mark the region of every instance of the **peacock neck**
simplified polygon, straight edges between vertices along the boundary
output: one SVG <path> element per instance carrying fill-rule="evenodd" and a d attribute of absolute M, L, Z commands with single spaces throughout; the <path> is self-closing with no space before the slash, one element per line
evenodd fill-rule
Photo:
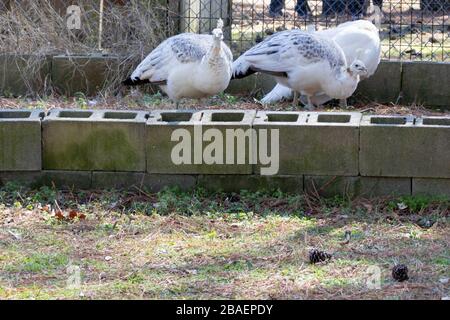
<path fill-rule="evenodd" d="M 211 47 L 205 57 L 204 62 L 205 62 L 211 66 L 212 65 L 216 65 L 220 62 L 221 58 L 221 40 L 219 39 L 214 39 L 213 43 Z"/>

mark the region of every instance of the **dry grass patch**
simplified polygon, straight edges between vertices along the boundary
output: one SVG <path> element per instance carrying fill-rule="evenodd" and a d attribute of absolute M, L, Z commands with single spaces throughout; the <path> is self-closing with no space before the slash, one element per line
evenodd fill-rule
<path fill-rule="evenodd" d="M 97 192 L 66 192 L 48 189 L 30 192 L 20 191 L 21 201 L 9 186 L 8 192 L 1 192 L 0 231 L 0 298 L 77 299 L 125 298 L 162 299 L 198 298 L 253 299 L 353 299 L 357 298 L 380 299 L 440 299 L 449 294 L 448 273 L 450 260 L 449 241 L 449 201 L 444 199 L 415 198 L 374 200 L 316 199 L 307 196 L 275 193 L 207 194 L 200 190 L 190 193 L 167 190 L 158 194 L 107 191 Z M 308 249 L 316 246 L 334 255 L 329 263 L 314 265 L 308 263 Z M 410 280 L 403 283 L 394 282 L 389 274 L 393 264 L 406 263 L 410 270 Z M 368 270 L 372 265 L 381 269 L 381 289 L 367 288 Z M 60 220 L 55 214 L 54 199 L 64 214 L 75 210 L 86 215 L 86 219 Z M 80 286 L 74 289 L 67 285 L 74 265 L 80 272 Z M 419 227 L 421 219 L 431 219 L 432 228 Z M 352 236 L 349 244 L 344 241 L 345 231 L 351 231 Z M 398 202 L 408 203 L 408 208 L 401 210 L 396 206 Z M 140 205 L 128 200 L 131 196 L 140 199 Z"/>

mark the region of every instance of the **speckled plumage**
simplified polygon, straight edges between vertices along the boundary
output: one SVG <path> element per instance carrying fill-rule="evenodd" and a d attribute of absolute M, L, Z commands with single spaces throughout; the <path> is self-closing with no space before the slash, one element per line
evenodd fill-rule
<path fill-rule="evenodd" d="M 161 85 L 161 89 L 167 93 L 170 98 L 176 102 L 182 98 L 203 98 L 221 92 L 227 87 L 231 77 L 233 56 L 230 49 L 222 40 L 222 30 L 218 27 L 212 31 L 213 35 L 185 33 L 168 38 L 155 48 L 137 67 L 127 82 L 133 83 L 133 81 L 155 83 Z M 218 26 L 222 25 L 219 20 Z"/>
<path fill-rule="evenodd" d="M 296 67 L 296 63 L 289 64 L 290 60 L 300 61 L 304 64 L 310 64 L 322 61 L 327 61 L 331 68 L 335 70 L 346 65 L 345 57 L 340 49 L 332 40 L 305 32 L 301 30 L 286 30 L 272 35 L 247 51 L 238 59 L 247 59 L 257 70 L 277 72 L 287 72 Z M 239 68 L 235 68 L 235 72 L 239 72 Z M 237 67 L 238 61 L 235 64 Z"/>
<path fill-rule="evenodd" d="M 182 37 L 173 37 L 169 42 L 172 50 L 178 60 L 183 63 L 198 61 L 200 61 L 207 52 L 207 48 L 206 48 L 200 44 L 196 43 L 192 38 L 188 36 Z"/>
<path fill-rule="evenodd" d="M 315 36 L 300 30 L 287 30 L 275 34 L 271 36 L 246 52 L 243 56 L 268 55 L 278 54 L 282 55 L 293 49 L 297 50 L 303 57 L 311 62 L 322 60 L 327 60 L 332 68 L 345 66 L 345 59 L 333 42 L 328 39 Z"/>

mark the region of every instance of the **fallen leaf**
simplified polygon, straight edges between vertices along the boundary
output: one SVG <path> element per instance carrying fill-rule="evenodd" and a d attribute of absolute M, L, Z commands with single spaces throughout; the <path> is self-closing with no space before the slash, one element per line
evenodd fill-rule
<path fill-rule="evenodd" d="M 69 213 L 69 217 L 68 215 L 69 219 L 70 219 L 72 220 L 78 216 L 78 212 L 74 210 L 71 210 Z"/>
<path fill-rule="evenodd" d="M 59 210 L 55 212 L 55 217 L 59 220 L 64 220 L 65 218 L 64 214 L 62 213 L 63 212 Z"/>

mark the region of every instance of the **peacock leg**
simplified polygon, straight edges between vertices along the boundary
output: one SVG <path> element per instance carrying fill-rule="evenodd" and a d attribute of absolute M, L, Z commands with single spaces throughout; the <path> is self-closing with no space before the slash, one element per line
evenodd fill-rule
<path fill-rule="evenodd" d="M 307 104 L 305 105 L 305 109 L 311 111 L 315 109 L 315 108 L 311 100 L 311 98 L 308 94 L 307 99 Z"/>
<path fill-rule="evenodd" d="M 340 99 L 339 104 L 341 108 L 346 109 L 348 108 L 347 101 L 347 99 Z"/>
<path fill-rule="evenodd" d="M 298 93 L 297 91 L 293 91 L 293 105 L 294 107 L 298 107 Z"/>

